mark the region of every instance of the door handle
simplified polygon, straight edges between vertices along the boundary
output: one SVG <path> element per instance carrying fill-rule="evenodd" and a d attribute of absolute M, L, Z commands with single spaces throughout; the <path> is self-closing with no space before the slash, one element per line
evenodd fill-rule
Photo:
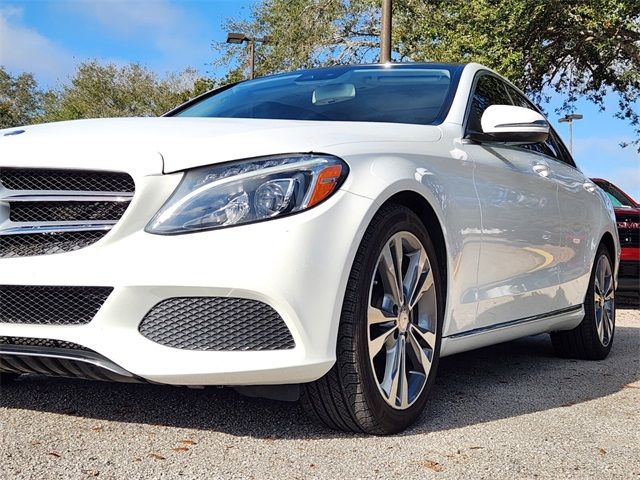
<path fill-rule="evenodd" d="M 537 174 L 541 176 L 546 178 L 548 177 L 550 173 L 550 169 L 548 165 L 541 163 L 537 163 L 532 166 L 533 171 Z"/>

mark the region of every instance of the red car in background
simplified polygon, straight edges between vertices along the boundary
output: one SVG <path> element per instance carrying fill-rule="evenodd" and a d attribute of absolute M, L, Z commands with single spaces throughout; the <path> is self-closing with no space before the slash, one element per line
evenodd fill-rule
<path fill-rule="evenodd" d="M 594 182 L 607 193 L 613 204 L 615 212 L 621 247 L 620 267 L 618 278 L 618 291 L 640 293 L 640 206 L 635 200 L 609 181 L 597 178 L 591 178 Z"/>

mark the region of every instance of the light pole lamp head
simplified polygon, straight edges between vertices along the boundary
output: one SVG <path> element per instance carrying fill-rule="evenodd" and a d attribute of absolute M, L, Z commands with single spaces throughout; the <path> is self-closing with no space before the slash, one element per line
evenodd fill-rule
<path fill-rule="evenodd" d="M 241 44 L 245 42 L 245 41 L 249 41 L 249 39 L 245 34 L 239 33 L 235 33 L 229 32 L 227 36 L 226 43 L 235 44 Z"/>
<path fill-rule="evenodd" d="M 583 114 L 569 114 L 559 119 L 560 124 L 561 123 L 570 123 L 574 121 L 575 120 L 579 120 L 583 118 Z"/>

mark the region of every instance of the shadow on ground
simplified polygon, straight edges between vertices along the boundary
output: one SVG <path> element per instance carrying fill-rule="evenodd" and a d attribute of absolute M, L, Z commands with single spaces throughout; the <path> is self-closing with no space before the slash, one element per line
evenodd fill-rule
<path fill-rule="evenodd" d="M 547 335 L 538 335 L 442 359 L 438 376 L 429 404 L 420 420 L 406 435 L 452 429 L 571 405 L 610 395 L 619 391 L 629 384 L 640 380 L 640 328 L 618 326 L 611 356 L 601 362 L 590 362 L 555 358 Z M 318 439 L 344 436 L 309 423 L 297 404 L 243 397 L 232 390 L 210 388 L 202 390 L 153 385 L 114 384 L 28 375 L 5 387 L 0 391 L 0 407 L 47 412 L 109 421 L 217 431 L 234 435 L 270 438 L 295 438 Z"/>

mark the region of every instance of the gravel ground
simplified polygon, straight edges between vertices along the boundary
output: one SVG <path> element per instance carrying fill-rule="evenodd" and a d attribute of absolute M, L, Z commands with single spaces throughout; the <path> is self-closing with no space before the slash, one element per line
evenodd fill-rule
<path fill-rule="evenodd" d="M 2 437 L 0 479 L 27 478 L 207 478 L 488 478 L 625 478 L 640 479 L 640 310 L 637 302 L 619 307 L 613 352 L 603 363 L 555 359 L 547 335 L 536 336 L 443 359 L 430 403 L 421 420 L 412 429 L 392 438 L 353 436 L 325 430 L 308 422 L 296 404 L 246 398 L 226 389 L 194 390 L 161 386 L 116 384 L 27 376 L 0 391 L 0 427 Z"/>

